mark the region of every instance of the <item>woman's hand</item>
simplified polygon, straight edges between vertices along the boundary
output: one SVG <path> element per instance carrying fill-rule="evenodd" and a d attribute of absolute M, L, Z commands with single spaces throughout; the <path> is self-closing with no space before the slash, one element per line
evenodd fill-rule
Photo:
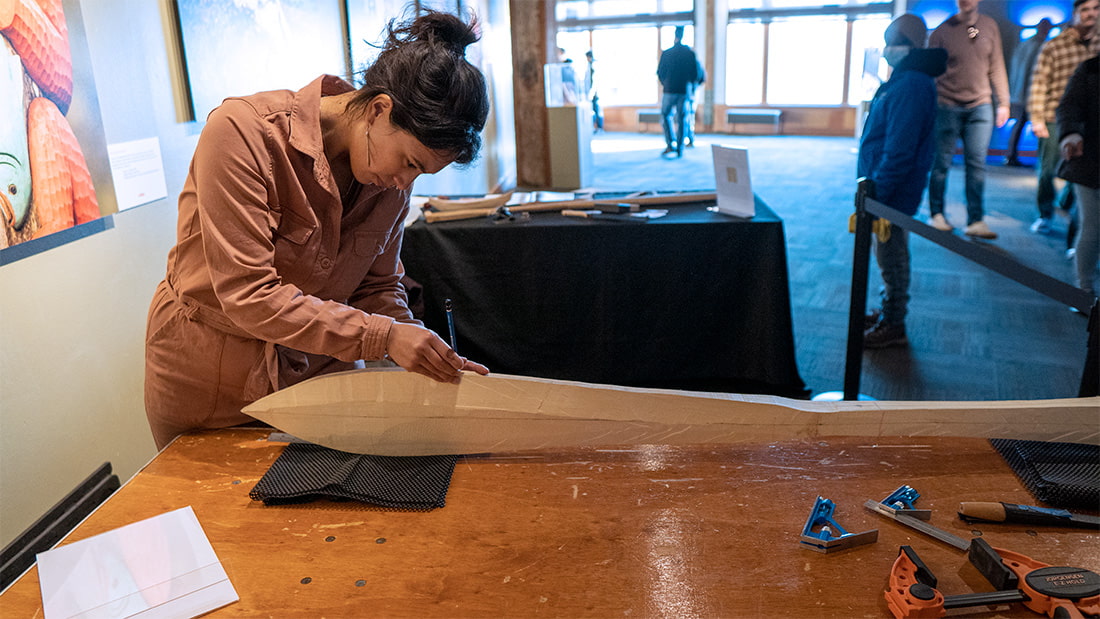
<path fill-rule="evenodd" d="M 440 382 L 457 383 L 463 370 L 472 371 L 485 376 L 490 372 L 485 366 L 468 360 L 455 353 L 445 342 L 429 329 L 413 324 L 395 322 L 390 329 L 387 345 L 387 355 L 401 367 L 409 371 L 422 374 Z"/>

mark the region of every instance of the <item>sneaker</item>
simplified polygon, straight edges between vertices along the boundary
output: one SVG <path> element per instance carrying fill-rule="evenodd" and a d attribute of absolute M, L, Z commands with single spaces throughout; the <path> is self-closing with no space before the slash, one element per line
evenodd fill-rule
<path fill-rule="evenodd" d="M 998 237 L 996 233 L 989 229 L 985 222 L 981 220 L 968 224 L 965 230 L 965 235 L 982 239 L 992 240 Z"/>
<path fill-rule="evenodd" d="M 1036 219 L 1030 227 L 1030 232 L 1038 234 L 1047 234 L 1051 232 L 1052 228 L 1052 222 L 1051 218 L 1039 217 L 1041 218 Z"/>
<path fill-rule="evenodd" d="M 908 346 L 908 341 L 904 324 L 892 324 L 884 322 L 879 322 L 878 324 L 864 332 L 864 348 L 871 349 L 880 349 L 889 347 Z"/>
<path fill-rule="evenodd" d="M 942 213 L 938 213 L 933 215 L 930 221 L 930 225 L 938 230 L 949 232 L 953 230 L 953 226 L 948 222 Z"/>
<path fill-rule="evenodd" d="M 1073 260 L 1076 254 L 1076 249 L 1074 248 L 1068 248 L 1065 252 L 1065 259 L 1068 260 Z"/>
<path fill-rule="evenodd" d="M 666 149 L 662 152 L 662 156 L 666 156 L 668 155 L 676 152 L 675 148 L 671 146 L 666 146 Z"/>
<path fill-rule="evenodd" d="M 863 327 L 865 332 L 878 324 L 881 318 L 881 309 L 874 309 L 864 317 L 864 325 Z"/>

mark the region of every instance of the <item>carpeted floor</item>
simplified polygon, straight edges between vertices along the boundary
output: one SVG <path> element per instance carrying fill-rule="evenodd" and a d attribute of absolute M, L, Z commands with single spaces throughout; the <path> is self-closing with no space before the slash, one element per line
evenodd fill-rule
<path fill-rule="evenodd" d="M 922 238 L 911 235 L 913 277 L 908 325 L 909 347 L 864 352 L 861 392 L 878 400 L 1001 400 L 1076 397 L 1086 353 L 1086 317 L 998 274 L 989 271 Z M 662 159 L 663 139 L 657 134 L 601 134 L 594 137 L 594 188 L 602 190 L 714 190 L 711 143 L 748 147 L 753 189 L 785 222 L 797 357 L 802 377 L 814 394 L 842 390 L 851 274 L 853 236 L 846 231 L 855 187 L 856 139 L 823 137 L 702 135 L 682 159 Z M 1060 216 L 1051 235 L 1036 235 L 1027 230 L 1036 216 L 1034 198 L 1036 182 L 1034 168 L 1006 167 L 991 162 L 986 185 L 986 221 L 1001 237 L 988 245 L 1005 255 L 1065 282 L 1074 282 L 1073 265 L 1065 256 L 1067 220 Z M 962 170 L 956 164 L 948 178 L 948 218 L 957 225 L 965 223 Z M 869 307 L 875 302 L 881 281 L 872 262 Z M 918 217 L 927 217 L 926 202 Z"/>

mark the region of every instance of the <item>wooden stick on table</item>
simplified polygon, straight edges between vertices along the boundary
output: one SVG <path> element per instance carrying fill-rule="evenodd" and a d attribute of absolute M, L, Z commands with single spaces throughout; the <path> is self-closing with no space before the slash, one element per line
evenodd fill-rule
<path fill-rule="evenodd" d="M 560 211 L 564 209 L 582 209 L 591 208 L 600 203 L 622 199 L 629 200 L 630 203 L 650 206 L 682 204 L 715 200 L 717 195 L 713 192 L 699 192 L 695 193 L 681 193 L 641 197 L 594 199 L 585 199 L 531 203 L 508 206 L 509 210 L 514 213 Z M 499 206 L 441 211 L 428 211 L 424 213 L 425 220 L 429 223 L 470 219 L 488 216 L 497 211 Z"/>

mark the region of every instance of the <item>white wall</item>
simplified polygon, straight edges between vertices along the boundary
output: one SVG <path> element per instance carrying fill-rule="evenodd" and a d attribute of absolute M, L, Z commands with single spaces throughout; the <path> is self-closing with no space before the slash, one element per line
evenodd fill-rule
<path fill-rule="evenodd" d="M 0 267 L 0 546 L 6 545 L 104 461 L 110 461 L 124 482 L 156 453 L 144 415 L 142 391 L 145 317 L 152 292 L 164 273 L 166 255 L 174 241 L 176 204 L 201 125 L 182 120 L 179 67 L 168 0 L 86 0 L 80 2 L 107 144 L 158 136 L 166 175 L 168 198 L 114 215 L 114 228 Z M 480 167 L 436 185 L 439 192 L 485 191 L 488 174 L 500 174 L 498 161 L 490 156 Z M 65 0 L 68 12 L 78 1 Z"/>
<path fill-rule="evenodd" d="M 155 454 L 142 403 L 144 317 L 153 291 L 164 272 L 165 258 L 174 238 L 175 196 L 179 194 L 197 135 L 195 124 L 178 122 L 165 34 L 166 14 L 160 4 L 137 0 L 101 0 L 83 3 L 83 16 L 107 144 L 159 136 L 170 198 L 114 215 L 114 228 L 0 267 L 0 543 L 7 544 L 104 461 L 110 461 L 124 481 Z"/>

